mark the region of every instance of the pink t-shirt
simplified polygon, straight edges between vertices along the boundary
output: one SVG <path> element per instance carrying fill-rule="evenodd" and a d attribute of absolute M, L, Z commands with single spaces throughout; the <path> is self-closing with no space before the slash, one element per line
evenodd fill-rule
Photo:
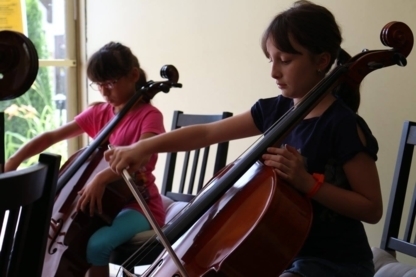
<path fill-rule="evenodd" d="M 110 144 L 116 146 L 126 146 L 137 142 L 144 133 L 149 133 L 160 134 L 165 132 L 162 113 L 155 107 L 150 104 L 144 104 L 137 108 L 130 110 L 121 120 L 111 134 L 109 140 Z M 94 139 L 108 122 L 112 120 L 115 115 L 113 111 L 113 107 L 107 103 L 100 103 L 90 107 L 75 117 L 76 122 L 90 137 Z M 147 181 L 147 187 L 150 195 L 150 199 L 147 203 L 160 227 L 163 226 L 165 219 L 165 214 L 161 197 L 155 182 L 155 176 L 151 173 L 154 170 L 157 159 L 157 154 L 153 154 L 145 167 L 146 169 L 144 173 Z M 131 202 L 125 206 L 131 208 L 142 211 L 139 204 L 135 202 Z"/>

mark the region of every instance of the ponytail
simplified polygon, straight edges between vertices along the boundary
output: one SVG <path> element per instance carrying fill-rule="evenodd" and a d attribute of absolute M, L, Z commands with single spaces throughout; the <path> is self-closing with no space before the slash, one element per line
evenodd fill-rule
<path fill-rule="evenodd" d="M 140 91 L 140 89 L 148 83 L 147 78 L 145 71 L 141 68 L 139 66 L 139 78 L 135 85 L 135 87 L 136 91 Z M 146 94 L 142 99 L 142 101 L 146 103 L 150 103 L 150 102 L 153 97 L 150 97 L 152 96 Z M 151 82 L 150 80 L 149 82 Z"/>
<path fill-rule="evenodd" d="M 136 85 L 136 91 L 140 90 L 140 88 L 144 86 L 145 84 L 146 86 L 147 81 L 147 77 L 145 71 L 141 68 L 139 66 L 138 70 L 139 68 L 139 77 L 138 82 L 137 80 L 135 87 Z"/>

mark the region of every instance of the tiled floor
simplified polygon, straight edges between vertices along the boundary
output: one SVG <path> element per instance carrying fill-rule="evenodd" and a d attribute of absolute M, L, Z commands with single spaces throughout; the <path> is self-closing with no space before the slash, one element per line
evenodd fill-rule
<path fill-rule="evenodd" d="M 113 277 L 118 277 L 122 276 L 120 268 L 118 265 L 110 264 L 110 276 Z M 135 267 L 135 274 L 140 274 L 144 273 L 144 271 L 149 267 L 147 266 L 137 266 L 139 267 Z"/>
<path fill-rule="evenodd" d="M 110 264 L 110 277 L 117 277 L 122 276 L 120 268 L 118 265 Z"/>

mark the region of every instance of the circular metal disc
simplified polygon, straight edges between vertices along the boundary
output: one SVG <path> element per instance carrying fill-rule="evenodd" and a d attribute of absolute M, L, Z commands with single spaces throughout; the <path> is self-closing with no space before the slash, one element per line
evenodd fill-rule
<path fill-rule="evenodd" d="M 24 94 L 31 86 L 35 80 L 39 69 L 39 62 L 37 52 L 32 42 L 24 35 L 20 33 L 12 31 L 5 30 L 0 32 L 0 101 L 14 99 Z"/>

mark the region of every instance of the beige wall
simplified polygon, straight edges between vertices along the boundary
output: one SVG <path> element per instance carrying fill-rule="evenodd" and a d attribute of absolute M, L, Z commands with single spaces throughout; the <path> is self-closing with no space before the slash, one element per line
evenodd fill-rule
<path fill-rule="evenodd" d="M 131 47 L 152 80 L 160 80 L 159 71 L 164 64 L 173 64 L 179 71 L 183 89 L 172 89 L 169 94 L 160 94 L 155 97 L 154 104 L 161 109 L 165 116 L 165 127 L 170 128 L 173 111 L 177 109 L 192 113 L 219 113 L 223 111 L 229 111 L 235 114 L 248 110 L 258 98 L 276 96 L 279 92 L 270 76 L 270 66 L 267 59 L 263 56 L 259 43 L 262 32 L 275 14 L 290 6 L 293 1 L 283 0 L 213 0 L 209 1 L 191 0 L 99 0 L 86 1 L 86 22 L 87 56 L 111 40 L 119 41 Z M 413 52 L 408 59 L 408 67 L 402 68 L 395 66 L 373 72 L 365 78 L 362 84 L 362 103 L 359 112 L 367 121 L 379 141 L 380 150 L 377 164 L 380 174 L 385 210 L 387 205 L 403 120 L 416 120 L 416 111 L 412 106 L 416 101 L 416 56 Z M 343 32 L 344 40 L 343 46 L 352 56 L 364 49 L 387 49 L 380 42 L 379 35 L 383 26 L 390 21 L 402 21 L 409 25 L 412 30 L 416 33 L 416 0 L 320 0 L 315 2 L 324 5 L 334 13 Z M 366 225 L 371 246 L 379 246 L 384 221 L 384 217 L 377 225 Z M 233 161 L 253 140 L 232 141 L 230 148 L 229 162 Z M 164 157 L 162 155 L 156 174 L 160 182 L 162 178 Z M 99 95 L 94 92 L 89 92 L 89 102 L 99 99 Z"/>

